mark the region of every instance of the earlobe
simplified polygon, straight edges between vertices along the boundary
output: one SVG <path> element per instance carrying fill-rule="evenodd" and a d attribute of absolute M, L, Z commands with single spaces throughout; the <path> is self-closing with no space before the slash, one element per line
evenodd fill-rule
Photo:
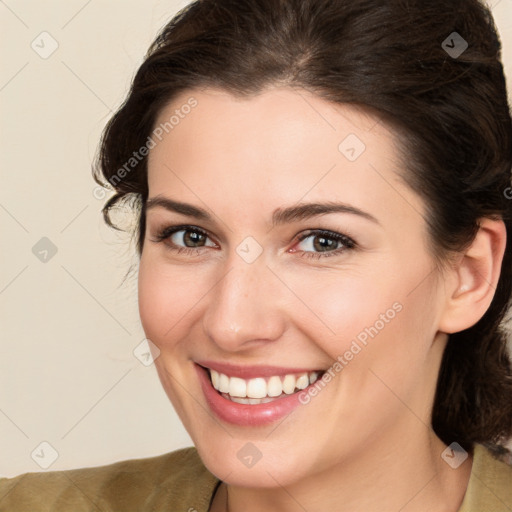
<path fill-rule="evenodd" d="M 474 240 L 461 256 L 451 271 L 454 277 L 451 288 L 446 287 L 446 306 L 439 325 L 439 330 L 448 334 L 458 332 L 469 328 L 478 322 L 488 309 L 493 299 L 500 274 L 502 262 L 506 245 L 506 228 L 503 221 L 486 218 L 480 220 L 480 226 Z"/>

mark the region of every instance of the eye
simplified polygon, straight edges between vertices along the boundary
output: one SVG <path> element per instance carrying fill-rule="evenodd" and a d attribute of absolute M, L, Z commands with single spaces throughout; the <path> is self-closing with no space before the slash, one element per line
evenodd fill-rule
<path fill-rule="evenodd" d="M 317 258 L 333 256 L 355 248 L 356 244 L 353 240 L 345 235 L 339 233 L 323 230 L 312 230 L 299 235 L 299 242 L 298 246 L 302 245 L 303 254 L 300 256 Z"/>
<path fill-rule="evenodd" d="M 211 241 L 207 232 L 197 227 L 188 225 L 172 226 L 166 227 L 157 233 L 155 237 L 152 241 L 157 242 L 165 242 L 168 248 L 177 252 L 178 253 L 197 253 L 202 247 L 216 247 L 216 244 Z"/>
<path fill-rule="evenodd" d="M 350 238 L 343 234 L 325 230 L 309 230 L 298 237 L 299 242 L 297 246 L 303 245 L 299 250 L 294 249 L 290 252 L 301 252 L 301 257 L 307 257 L 318 258 L 338 255 L 349 250 L 356 248 L 357 244 Z M 169 226 L 160 230 L 152 240 L 154 242 L 164 242 L 169 250 L 179 253 L 184 253 L 192 255 L 198 255 L 205 247 L 219 247 L 210 238 L 207 232 L 195 226 L 187 225 L 180 225 L 178 226 Z"/>

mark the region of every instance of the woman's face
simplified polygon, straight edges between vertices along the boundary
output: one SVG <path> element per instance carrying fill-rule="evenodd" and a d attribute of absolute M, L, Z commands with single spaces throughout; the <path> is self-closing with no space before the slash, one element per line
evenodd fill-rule
<path fill-rule="evenodd" d="M 146 335 L 161 351 L 155 362 L 162 384 L 209 470 L 228 483 L 250 487 L 286 485 L 312 475 L 319 475 L 340 464 L 376 456 L 386 456 L 432 435 L 428 426 L 440 360 L 447 336 L 437 331 L 445 300 L 442 284 L 428 250 L 423 201 L 398 178 L 402 169 L 391 133 L 377 118 L 348 106 L 333 105 L 307 92 L 275 87 L 250 99 L 238 99 L 221 90 L 185 91 L 162 111 L 156 124 L 148 164 L 149 193 L 146 232 L 139 272 L 140 313 Z M 249 388 L 253 404 L 230 400 L 230 395 L 244 396 Z M 213 389 L 207 368 L 217 369 L 216 384 L 224 394 Z M 314 372 L 327 372 L 314 383 Z M 272 395 L 271 402 L 257 397 Z"/>

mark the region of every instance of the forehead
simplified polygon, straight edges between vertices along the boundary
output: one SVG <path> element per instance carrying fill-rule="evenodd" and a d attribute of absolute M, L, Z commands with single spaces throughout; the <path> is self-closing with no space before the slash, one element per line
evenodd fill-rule
<path fill-rule="evenodd" d="M 400 180 L 401 160 L 394 143 L 394 134 L 378 117 L 354 106 L 333 104 L 303 90 L 276 87 L 250 98 L 237 98 L 225 91 L 210 89 L 184 91 L 161 111 L 155 124 L 155 130 L 160 129 L 161 138 L 150 152 L 148 170 L 150 196 L 169 195 L 193 199 L 204 198 L 214 203 L 218 200 L 225 208 L 227 196 L 230 203 L 248 214 L 261 215 L 261 204 L 278 207 L 283 204 L 330 199 L 351 202 L 357 207 L 367 206 L 374 210 L 375 216 L 383 209 L 399 218 L 411 215 L 411 201 L 421 210 L 421 200 Z"/>
<path fill-rule="evenodd" d="M 308 154 L 315 156 L 315 150 L 321 146 L 338 156 L 340 152 L 351 162 L 365 149 L 364 139 L 372 139 L 373 144 L 380 142 L 378 150 L 392 156 L 392 133 L 381 125 L 379 118 L 358 107 L 331 103 L 305 90 L 285 87 L 272 87 L 261 93 L 247 98 L 236 97 L 225 91 L 216 89 L 189 90 L 181 93 L 161 111 L 155 124 L 155 130 L 159 130 L 162 137 L 167 138 L 170 145 L 179 146 L 183 142 L 189 142 L 182 150 L 190 149 L 190 137 L 194 138 L 194 149 L 202 154 L 210 150 L 219 161 L 225 155 L 230 158 L 236 157 L 264 161 L 266 157 L 279 158 L 290 161 L 296 156 Z M 345 135 L 352 135 L 345 148 L 338 146 Z M 351 153 L 350 140 L 355 151 Z M 158 154 L 158 150 L 151 153 Z"/>

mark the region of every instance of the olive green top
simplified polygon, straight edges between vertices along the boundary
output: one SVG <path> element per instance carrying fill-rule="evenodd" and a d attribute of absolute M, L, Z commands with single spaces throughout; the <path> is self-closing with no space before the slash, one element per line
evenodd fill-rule
<path fill-rule="evenodd" d="M 108 512 L 164 512 L 207 512 L 216 489 L 220 481 L 205 468 L 194 447 L 189 447 L 156 457 L 123 461 L 98 467 L 24 474 L 10 479 L 0 478 L 0 512 Z M 512 466 L 498 460 L 483 446 L 475 445 L 473 466 L 466 494 L 459 512 L 512 512 Z"/>

